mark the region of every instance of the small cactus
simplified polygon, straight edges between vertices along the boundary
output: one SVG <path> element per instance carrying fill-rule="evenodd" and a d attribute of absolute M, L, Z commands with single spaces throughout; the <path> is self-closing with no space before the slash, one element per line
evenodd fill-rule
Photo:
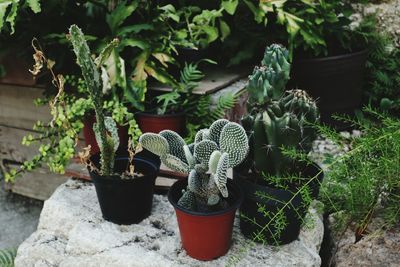
<path fill-rule="evenodd" d="M 252 75 L 249 76 L 249 80 L 247 86 L 247 90 L 249 94 L 249 101 L 251 105 L 262 105 L 271 100 L 277 100 L 281 98 L 285 91 L 286 85 L 289 79 L 290 71 L 289 54 L 287 49 L 277 44 L 272 45 L 267 47 L 265 51 L 261 67 L 256 66 L 253 71 Z"/>
<path fill-rule="evenodd" d="M 293 160 L 282 154 L 282 147 L 294 149 L 307 153 L 311 150 L 312 141 L 316 138 L 316 130 L 309 125 L 318 122 L 319 118 L 319 113 L 315 102 L 305 91 L 297 89 L 293 90 L 285 91 L 286 84 L 289 78 L 290 68 L 287 50 L 279 45 L 270 45 L 266 50 L 262 63 L 263 67 L 256 67 L 252 77 L 250 76 L 247 89 L 250 95 L 249 104 L 250 114 L 242 119 L 242 123 L 249 137 L 251 144 L 251 157 L 247 161 L 246 167 L 250 167 L 256 173 L 266 173 L 271 175 L 280 176 L 292 168 Z M 254 85 L 257 80 L 258 92 Z"/>
<path fill-rule="evenodd" d="M 116 124 L 112 118 L 104 116 L 102 96 L 102 88 L 99 70 L 91 56 L 91 53 L 81 29 L 75 25 L 72 25 L 69 30 L 69 38 L 73 46 L 73 49 L 77 58 L 77 62 L 80 67 L 91 99 L 93 103 L 96 115 L 96 122 L 93 127 L 95 133 L 97 144 L 98 142 L 101 154 L 100 162 L 101 164 L 101 174 L 107 176 L 113 174 L 115 153 L 119 144 L 119 137 L 118 137 Z"/>
<path fill-rule="evenodd" d="M 248 153 L 249 147 L 247 136 L 245 131 L 241 125 L 221 119 L 214 122 L 209 129 L 202 129 L 197 133 L 194 144 L 187 145 L 179 135 L 171 131 L 163 131 L 158 134 L 152 133 L 145 133 L 139 139 L 139 143 L 146 149 L 159 156 L 165 165 L 175 171 L 188 174 L 188 184 L 187 188 L 178 202 L 179 205 L 190 210 L 201 211 L 223 207 L 225 202 L 221 200 L 228 197 L 227 180 L 227 170 L 240 164 L 246 157 Z"/>

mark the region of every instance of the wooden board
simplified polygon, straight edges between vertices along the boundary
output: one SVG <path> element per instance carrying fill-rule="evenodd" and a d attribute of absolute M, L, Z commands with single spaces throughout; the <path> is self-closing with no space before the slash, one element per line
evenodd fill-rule
<path fill-rule="evenodd" d="M 0 125 L 4 125 L 26 129 L 32 129 L 32 127 L 37 120 L 41 120 L 45 122 L 50 121 L 51 117 L 49 107 L 45 106 L 41 107 L 37 107 L 33 102 L 37 98 L 41 97 L 44 90 L 43 88 L 38 88 L 0 84 Z"/>
<path fill-rule="evenodd" d="M 205 71 L 206 75 L 202 81 L 200 81 L 199 86 L 193 90 L 193 94 L 203 95 L 206 94 L 210 94 L 228 86 L 241 78 L 245 77 L 251 73 L 251 69 L 247 66 L 239 68 L 220 69 L 212 68 Z M 172 90 L 171 87 L 165 85 L 159 84 L 150 84 L 149 88 L 150 90 L 167 92 Z"/>

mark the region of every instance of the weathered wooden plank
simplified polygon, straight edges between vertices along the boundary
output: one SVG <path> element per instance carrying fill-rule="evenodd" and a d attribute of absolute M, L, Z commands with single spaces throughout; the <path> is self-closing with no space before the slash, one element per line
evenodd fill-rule
<path fill-rule="evenodd" d="M 43 88 L 38 88 L 12 85 L 0 84 L 0 124 L 26 129 L 32 129 L 33 124 L 38 120 L 46 122 L 50 121 L 51 117 L 49 110 L 49 107 L 45 106 L 41 107 L 37 107 L 33 102 L 37 98 L 41 97 L 44 90 Z"/>
<path fill-rule="evenodd" d="M 242 67 L 240 68 L 236 68 L 218 69 L 212 68 L 205 71 L 205 75 L 206 75 L 202 81 L 200 81 L 199 86 L 193 90 L 193 94 L 203 95 L 206 94 L 210 94 L 228 86 L 233 83 L 246 76 L 250 73 L 250 67 Z M 153 84 L 149 86 L 149 90 L 162 91 L 171 91 L 171 87 L 165 85 L 159 84 Z"/>

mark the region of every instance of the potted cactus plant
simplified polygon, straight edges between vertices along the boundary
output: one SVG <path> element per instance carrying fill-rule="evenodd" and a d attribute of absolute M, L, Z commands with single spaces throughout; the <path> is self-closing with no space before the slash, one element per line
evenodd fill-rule
<path fill-rule="evenodd" d="M 300 161 L 289 155 L 284 151 L 294 151 L 305 156 L 311 150 L 312 144 L 316 136 L 316 131 L 310 124 L 317 123 L 319 119 L 319 114 L 315 103 L 305 91 L 297 89 L 285 91 L 286 84 L 289 79 L 290 67 L 287 50 L 282 46 L 274 44 L 266 48 L 261 67 L 256 67 L 248 82 L 247 89 L 249 96 L 249 107 L 250 113 L 241 121 L 250 139 L 250 152 L 245 162 L 234 170 L 234 179 L 238 180 L 245 192 L 245 200 L 240 210 L 241 214 L 240 228 L 243 233 L 254 240 L 276 244 L 288 243 L 297 238 L 302 221 L 311 199 L 318 194 L 318 179 L 322 179 L 322 172 L 318 166 L 309 162 Z"/>
<path fill-rule="evenodd" d="M 162 131 L 158 134 L 146 133 L 141 136 L 139 141 L 142 146 L 160 157 L 161 161 L 171 169 L 188 175 L 188 179 L 176 182 L 171 188 L 168 194 L 169 200 L 174 207 L 176 212 L 183 247 L 191 257 L 201 260 L 210 260 L 223 255 L 228 251 L 231 237 L 235 212 L 243 200 L 241 190 L 232 180 L 227 178 L 227 170 L 238 165 L 246 158 L 249 148 L 247 134 L 241 125 L 221 119 L 214 122 L 209 129 L 202 129 L 196 135 L 195 142 L 189 145 L 175 132 L 168 130 Z"/>
<path fill-rule="evenodd" d="M 96 116 L 96 122 L 93 127 L 100 150 L 100 153 L 93 156 L 89 159 L 85 160 L 88 166 L 90 175 L 94 183 L 103 217 L 107 220 L 119 224 L 130 224 L 139 222 L 148 216 L 151 211 L 154 185 L 157 172 L 157 166 L 146 160 L 135 156 L 140 149 L 129 146 L 129 156 L 124 155 L 122 156 L 117 153 L 119 142 L 116 122 L 110 117 L 105 116 L 102 104 L 102 98 L 101 81 L 99 71 L 92 57 L 84 36 L 82 32 L 76 25 L 72 25 L 69 30 L 69 38 L 71 42 L 84 78 L 88 92 L 93 103 Z M 85 156 L 89 157 L 88 149 Z"/>

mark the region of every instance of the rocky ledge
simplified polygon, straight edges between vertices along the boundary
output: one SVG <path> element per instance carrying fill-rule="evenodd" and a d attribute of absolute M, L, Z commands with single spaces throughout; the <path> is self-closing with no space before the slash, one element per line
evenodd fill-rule
<path fill-rule="evenodd" d="M 280 247 L 272 247 L 248 243 L 241 234 L 238 225 L 238 218 L 236 218 L 231 248 L 228 254 L 213 261 L 207 262 L 198 261 L 189 257 L 181 247 L 178 227 L 174 211 L 165 196 L 155 194 L 152 215 L 139 224 L 127 226 L 118 225 L 105 221 L 102 217 L 94 187 L 91 183 L 83 182 L 76 180 L 69 180 L 58 188 L 51 198 L 45 202 L 38 228 L 19 248 L 15 262 L 16 267 L 43 267 L 56 266 L 69 267 L 83 266 L 87 267 L 136 266 L 223 266 L 230 265 L 245 266 L 320 266 L 321 262 L 319 251 L 323 237 L 324 230 L 321 218 L 315 208 L 311 208 L 308 215 L 312 221 L 311 225 L 303 228 L 298 240 Z"/>

